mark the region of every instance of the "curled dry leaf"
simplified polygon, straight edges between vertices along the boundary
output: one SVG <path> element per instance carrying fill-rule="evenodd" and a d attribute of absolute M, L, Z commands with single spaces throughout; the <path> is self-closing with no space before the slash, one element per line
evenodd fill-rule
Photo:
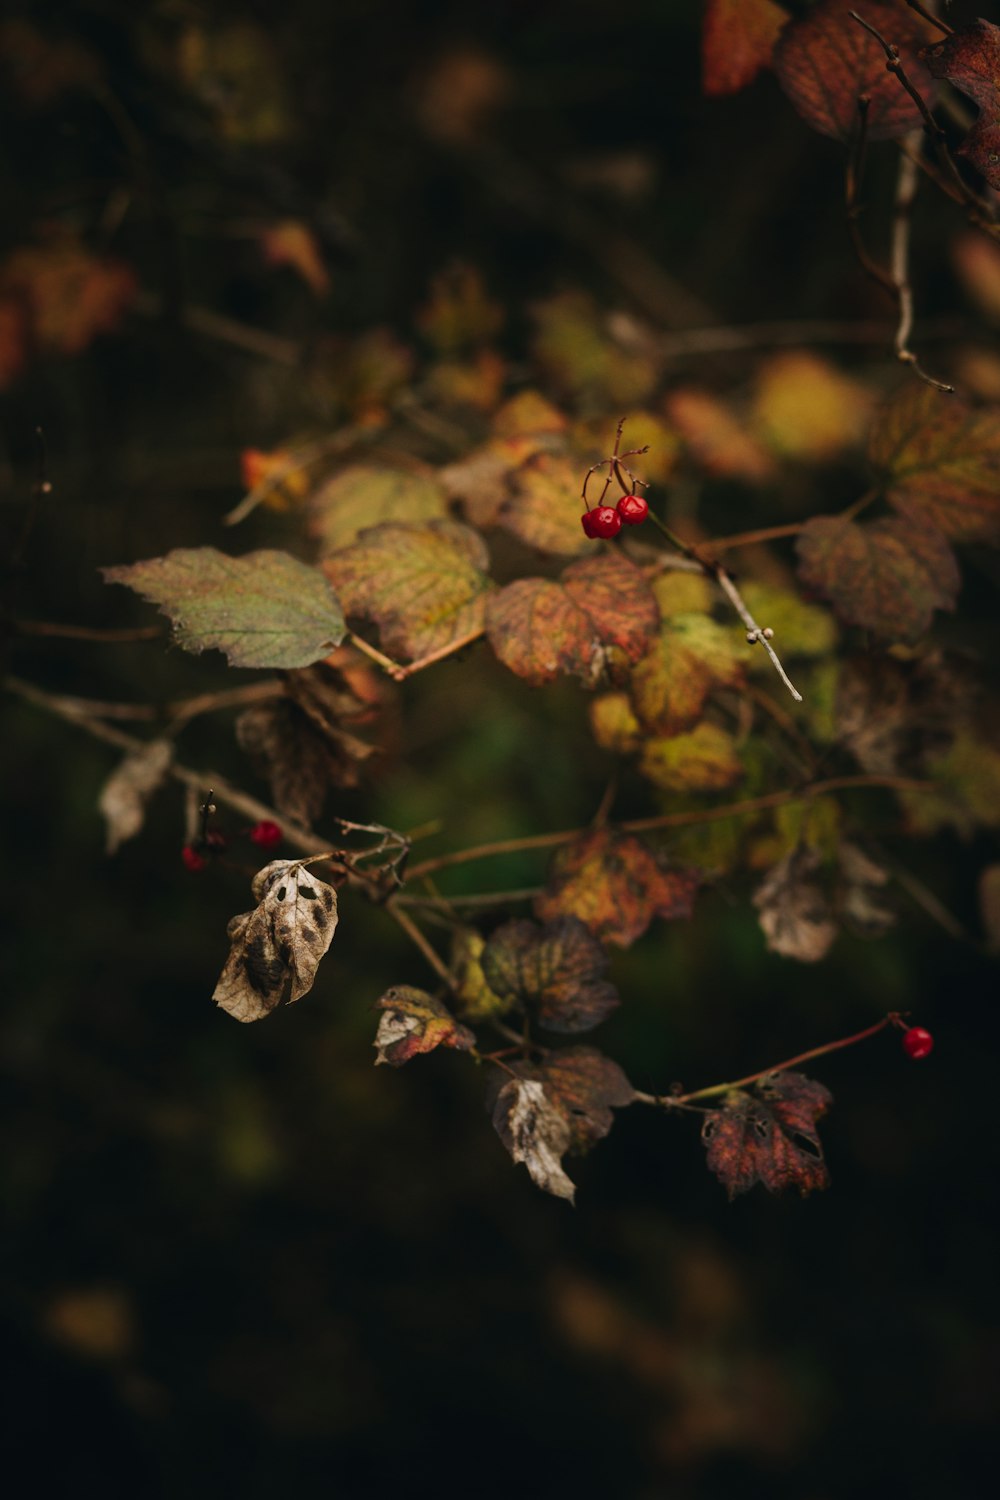
<path fill-rule="evenodd" d="M 701 1130 L 709 1167 L 727 1189 L 730 1200 L 760 1182 L 772 1193 L 794 1186 L 802 1195 L 828 1186 L 829 1177 L 814 1123 L 832 1104 L 832 1096 L 824 1086 L 796 1072 L 774 1072 L 759 1080 L 752 1093 L 734 1089 L 722 1107 L 709 1113 Z"/>
<path fill-rule="evenodd" d="M 502 999 L 520 1004 L 548 1030 L 567 1034 L 588 1030 L 602 1022 L 620 1002 L 617 990 L 605 977 L 609 961 L 600 943 L 577 916 L 562 917 L 541 927 L 528 919 L 511 920 L 496 930 L 488 941 L 482 955 L 482 969 L 490 989 Z"/>
<path fill-rule="evenodd" d="M 805 962 L 815 962 L 825 957 L 836 937 L 838 931 L 827 896 L 817 878 L 822 862 L 816 851 L 802 848 L 785 857 L 770 872 L 754 894 L 753 900 L 768 947 L 773 952 Z"/>
<path fill-rule="evenodd" d="M 341 607 L 322 573 L 281 551 L 265 549 L 234 559 L 210 547 L 174 550 L 160 558 L 101 570 L 106 581 L 123 584 L 155 603 L 171 619 L 177 644 L 195 653 L 214 647 L 225 652 L 231 666 L 250 668 L 293 668 L 307 666 L 324 657 L 345 638 L 346 628 Z"/>
<path fill-rule="evenodd" d="M 627 948 L 644 933 L 655 916 L 668 920 L 686 919 L 691 915 L 699 878 L 695 871 L 664 868 L 646 843 L 632 835 L 620 834 L 605 828 L 585 833 L 555 855 L 545 891 L 535 900 L 535 914 L 545 922 L 568 914 L 582 919 L 598 939 Z"/>
<path fill-rule="evenodd" d="M 513 1078 L 500 1089 L 494 1105 L 492 1117 L 494 1127 L 515 1163 L 525 1163 L 535 1185 L 556 1196 L 574 1202 L 575 1186 L 563 1169 L 561 1159 L 570 1146 L 571 1130 L 564 1114 L 550 1102 L 541 1083 L 534 1079 Z"/>
<path fill-rule="evenodd" d="M 887 71 L 885 49 L 849 14 L 854 9 L 900 51 L 901 60 L 911 83 L 925 98 L 932 84 L 927 71 L 916 56 L 925 36 L 916 15 L 896 0 L 819 0 L 806 14 L 791 21 L 781 34 L 774 52 L 774 67 L 780 83 L 798 113 L 816 131 L 847 143 L 858 127 L 858 99 L 868 97 L 867 134 L 870 140 L 890 140 L 922 125 L 920 111 L 895 76 Z"/>
<path fill-rule="evenodd" d="M 576 562 L 565 569 L 558 581 L 528 578 L 506 585 L 488 600 L 485 625 L 490 643 L 502 663 L 534 685 L 541 685 L 564 673 L 577 675 L 589 686 L 595 686 L 613 667 L 617 653 L 621 662 L 635 662 L 642 656 L 658 621 L 656 601 L 640 570 L 618 553 Z"/>
<path fill-rule="evenodd" d="M 927 631 L 935 609 L 953 609 L 961 582 L 956 559 L 947 541 L 938 530 L 899 517 L 862 524 L 840 517 L 820 516 L 805 522 L 797 541 L 800 575 L 805 584 L 829 600 L 845 623 L 865 627 L 892 641 L 913 644 Z"/>
<path fill-rule="evenodd" d="M 467 1051 L 475 1046 L 476 1037 L 468 1028 L 458 1023 L 441 1001 L 421 990 L 410 986 L 396 986 L 387 991 L 375 1004 L 381 1013 L 374 1045 L 377 1049 L 376 1064 L 388 1064 L 394 1067 L 401 1066 L 418 1054 L 427 1053 L 440 1046 Z"/>
<path fill-rule="evenodd" d="M 150 742 L 140 750 L 126 756 L 104 785 L 99 798 L 99 807 L 106 821 L 106 846 L 108 854 L 114 854 L 122 843 L 134 837 L 143 827 L 147 802 L 164 781 L 173 756 L 173 743 L 167 740 L 159 739 Z"/>
<path fill-rule="evenodd" d="M 933 76 L 946 80 L 979 105 L 980 114 L 957 151 L 968 159 L 992 188 L 1000 188 L 1000 27 L 984 19 L 978 19 L 924 49 L 921 54 Z"/>
<path fill-rule="evenodd" d="M 334 888 L 317 879 L 301 861 L 275 860 L 260 870 L 253 879 L 251 890 L 257 904 L 254 910 L 234 917 L 228 925 L 231 952 L 212 996 L 217 1005 L 244 1023 L 264 1017 L 278 1005 L 289 984 L 288 1004 L 296 1001 L 312 988 L 320 959 L 328 949 L 337 925 L 337 897 Z"/>

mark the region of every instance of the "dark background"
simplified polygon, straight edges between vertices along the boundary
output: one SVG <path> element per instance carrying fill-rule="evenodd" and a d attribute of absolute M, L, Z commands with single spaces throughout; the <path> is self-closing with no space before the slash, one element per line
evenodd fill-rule
<path fill-rule="evenodd" d="M 96 800 L 115 753 L 27 704 L 7 702 L 2 774 L 8 796 L 5 906 L 14 935 L 2 994 L 4 1453 L 11 1493 L 202 1496 L 568 1493 L 691 1500 L 989 1494 L 997 1406 L 995 968 L 912 906 L 878 945 L 846 937 L 816 970 L 767 955 L 746 898 L 709 893 L 691 923 L 659 928 L 614 964 L 627 1003 L 598 1038 L 642 1089 L 733 1076 L 906 1007 L 938 1037 L 933 1058 L 911 1066 L 891 1034 L 814 1066 L 837 1100 L 823 1131 L 834 1187 L 806 1202 L 754 1192 L 732 1206 L 705 1168 L 694 1125 L 633 1109 L 583 1165 L 576 1211 L 535 1191 L 492 1134 L 476 1068 L 437 1054 L 398 1072 L 371 1070 L 372 1000 L 392 982 L 428 982 L 417 958 L 380 914 L 351 901 L 314 995 L 259 1027 L 239 1028 L 209 1004 L 229 915 L 246 905 L 243 873 L 183 871 L 181 794 L 162 794 L 141 837 L 107 860 Z M 189 544 L 231 545 L 219 519 L 239 498 L 238 455 L 325 420 L 321 398 L 291 370 L 183 326 L 189 303 L 298 341 L 385 326 L 406 340 L 431 276 L 457 254 L 477 265 L 511 313 L 514 350 L 532 299 L 572 285 L 673 328 L 771 318 L 884 316 L 885 308 L 854 266 L 843 225 L 841 152 L 800 123 L 769 76 L 735 99 L 701 99 L 695 3 L 405 4 L 289 0 L 285 5 L 15 6 L 48 37 L 85 45 L 101 62 L 102 87 L 32 109 L 5 95 L 1 176 L 4 251 L 60 220 L 132 263 L 164 315 L 139 316 L 76 358 L 40 360 L 3 396 L 5 535 L 16 535 L 31 476 L 33 427 L 44 424 L 53 494 L 38 516 L 15 606 L 34 618 L 109 625 L 150 620 L 150 612 L 99 583 L 97 568 Z M 347 796 L 337 810 L 406 826 L 444 816 L 451 844 L 577 824 L 589 818 L 603 775 L 576 691 L 536 694 L 471 662 L 452 662 L 406 686 L 401 751 L 369 797 Z M 23 638 L 11 644 L 11 669 L 54 690 L 119 700 L 184 696 L 222 682 L 218 661 L 165 652 L 161 642 L 101 646 Z M 292 125 L 278 140 L 226 139 L 213 114 L 161 66 L 182 25 L 258 27 L 268 61 L 250 103 L 275 88 Z M 258 249 L 225 230 L 246 216 L 304 218 L 329 256 L 333 287 L 320 308 L 291 272 L 263 274 Z M 958 218 L 935 201 L 917 211 L 918 285 L 926 316 L 966 316 L 945 255 Z M 974 930 L 974 883 L 989 846 L 943 837 L 913 851 L 913 868 Z M 265 791 L 246 771 L 226 719 L 193 725 L 182 755 Z M 480 121 L 449 124 L 458 56 L 503 80 Z M 468 876 L 511 886 L 538 880 L 540 862 L 523 857 Z M 257 513 L 240 545 L 282 545 L 284 522 Z M 742 356 L 698 363 L 698 379 L 739 381 Z M 885 352 L 865 347 L 837 356 L 859 372 L 877 371 Z M 890 147 L 872 161 L 872 194 L 893 176 Z M 106 201 L 124 182 L 130 208 L 110 230 Z M 981 582 L 972 580 L 968 607 L 985 614 Z"/>

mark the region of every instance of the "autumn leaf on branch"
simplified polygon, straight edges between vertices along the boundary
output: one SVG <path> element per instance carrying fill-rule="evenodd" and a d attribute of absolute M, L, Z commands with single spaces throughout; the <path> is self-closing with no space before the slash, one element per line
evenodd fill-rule
<path fill-rule="evenodd" d="M 312 988 L 320 959 L 328 949 L 338 923 L 336 890 L 311 874 L 304 862 L 276 860 L 259 870 L 250 886 L 257 905 L 254 910 L 234 917 L 227 926 L 232 948 L 213 995 L 214 1002 L 238 1020 L 248 1022 L 263 1018 L 279 1005 L 288 986 L 288 1004 L 295 1002 Z"/>
<path fill-rule="evenodd" d="M 387 991 L 375 1004 L 381 1013 L 374 1045 L 378 1050 L 375 1063 L 400 1067 L 416 1055 L 430 1052 L 440 1046 L 465 1051 L 475 1047 L 476 1036 L 466 1027 L 458 1023 L 441 1001 L 421 990 L 410 986 L 396 986 Z"/>
<path fill-rule="evenodd" d="M 725 790 L 742 779 L 745 769 L 736 741 L 728 731 L 711 722 L 703 721 L 687 732 L 667 737 L 655 736 L 642 741 L 639 763 L 640 773 L 655 786 L 667 791 L 685 791 L 708 792 Z"/>
<path fill-rule="evenodd" d="M 815 851 L 803 848 L 784 857 L 768 874 L 755 893 L 753 899 L 769 950 L 803 962 L 816 962 L 825 957 L 837 936 L 838 930 L 827 895 L 817 877 L 823 863 Z"/>
<path fill-rule="evenodd" d="M 710 97 L 736 93 L 752 82 L 761 70 L 769 65 L 777 38 L 788 19 L 788 13 L 771 0 L 705 0 L 702 36 L 702 76 L 704 93 Z"/>
<path fill-rule="evenodd" d="M 640 659 L 659 621 L 656 601 L 640 570 L 620 554 L 612 553 L 569 565 L 557 581 L 537 578 L 519 579 L 501 589 L 489 599 L 486 611 L 486 629 L 489 640 L 501 663 L 536 686 L 543 684 L 563 673 L 577 675 L 589 686 L 595 686 L 608 672 L 617 657 L 623 664 Z"/>
<path fill-rule="evenodd" d="M 631 698 L 638 718 L 649 733 L 670 736 L 688 730 L 700 719 L 707 697 L 716 689 L 740 686 L 746 675 L 746 641 L 734 631 L 725 629 L 704 613 L 679 614 L 664 621 L 648 652 L 636 665 L 631 676 Z"/>
<path fill-rule="evenodd" d="M 828 1186 L 829 1177 L 814 1124 L 832 1104 L 832 1096 L 824 1086 L 796 1072 L 774 1072 L 757 1081 L 753 1091 L 733 1090 L 722 1107 L 708 1113 L 701 1130 L 709 1167 L 727 1189 L 730 1200 L 761 1182 L 771 1193 L 794 1187 L 803 1195 Z"/>
<path fill-rule="evenodd" d="M 1000 543 L 1000 408 L 972 408 L 955 395 L 944 400 L 938 391 L 916 383 L 904 387 L 881 413 L 871 432 L 868 455 L 892 506 L 903 514 L 936 527 L 942 534 L 955 541 Z"/>
<path fill-rule="evenodd" d="M 545 891 L 535 901 L 535 914 L 544 922 L 568 915 L 582 919 L 598 939 L 627 948 L 643 934 L 655 916 L 669 921 L 689 918 L 700 879 L 695 871 L 665 868 L 640 838 L 600 828 L 582 835 L 555 855 Z"/>
<path fill-rule="evenodd" d="M 986 20 L 979 19 L 955 30 L 941 40 L 923 49 L 920 54 L 933 77 L 945 79 L 979 106 L 979 115 L 957 152 L 968 159 L 992 188 L 1000 188 L 1000 27 Z"/>
<path fill-rule="evenodd" d="M 175 550 L 163 556 L 134 564 L 101 569 L 106 582 L 123 584 L 157 605 L 171 621 L 177 643 L 195 654 L 210 648 L 222 650 L 234 668 L 303 668 L 328 655 L 345 637 L 346 628 L 341 607 L 322 573 L 281 551 L 267 549 L 234 559 L 210 547 Z"/>
<path fill-rule="evenodd" d="M 916 55 L 926 36 L 918 19 L 900 0 L 820 0 L 804 15 L 789 22 L 775 47 L 774 66 L 780 83 L 799 115 L 816 131 L 847 143 L 857 129 L 859 97 L 868 97 L 867 134 L 869 140 L 893 139 L 921 125 L 923 119 L 914 101 L 886 67 L 885 53 L 879 42 L 850 16 L 853 9 L 899 49 L 901 61 L 912 84 L 925 97 L 931 86 L 930 76 Z"/>
<path fill-rule="evenodd" d="M 490 988 L 499 998 L 517 1003 L 546 1029 L 562 1033 L 573 1033 L 593 1029 L 620 1004 L 618 991 L 605 977 L 609 961 L 602 946 L 578 917 L 566 916 L 541 926 L 526 919 L 511 920 L 497 929 L 488 940 L 482 955 L 482 971 Z"/>
<path fill-rule="evenodd" d="M 156 739 L 143 746 L 141 750 L 128 754 L 106 782 L 99 796 L 99 806 L 107 825 L 107 853 L 114 854 L 121 844 L 135 836 L 143 827 L 147 802 L 165 780 L 173 755 L 173 744 L 170 740 Z"/>
<path fill-rule="evenodd" d="M 320 545 L 319 557 L 325 557 L 355 542 L 362 530 L 399 522 L 421 522 L 447 518 L 447 505 L 443 489 L 432 476 L 422 472 L 377 466 L 373 464 L 351 464 L 315 488 L 309 499 L 309 529 Z"/>
<path fill-rule="evenodd" d="M 842 517 L 820 516 L 805 522 L 797 542 L 800 576 L 805 584 L 830 601 L 845 623 L 864 627 L 892 641 L 913 644 L 929 628 L 934 609 L 954 609 L 960 583 L 957 561 L 947 541 L 938 530 L 896 517 L 862 524 Z"/>
<path fill-rule="evenodd" d="M 502 1016 L 514 1006 L 514 995 L 499 996 L 491 989 L 484 974 L 481 959 L 487 942 L 475 928 L 458 927 L 453 936 L 449 969 L 454 978 L 456 1006 L 462 1019 L 476 1022 Z"/>
<path fill-rule="evenodd" d="M 545 1191 L 573 1203 L 576 1186 L 563 1170 L 561 1158 L 569 1149 L 571 1134 L 565 1115 L 550 1102 L 541 1083 L 534 1079 L 517 1077 L 504 1084 L 497 1095 L 492 1114 L 493 1126 L 515 1163 L 525 1163 L 534 1183 Z"/>
<path fill-rule="evenodd" d="M 487 595 L 495 586 L 485 573 L 490 561 L 484 541 L 475 530 L 449 519 L 422 522 L 392 523 L 363 530 L 355 542 L 325 558 L 322 567 L 334 585 L 347 615 L 371 620 L 378 628 L 382 645 L 393 657 L 413 660 L 447 648 L 482 628 Z"/>

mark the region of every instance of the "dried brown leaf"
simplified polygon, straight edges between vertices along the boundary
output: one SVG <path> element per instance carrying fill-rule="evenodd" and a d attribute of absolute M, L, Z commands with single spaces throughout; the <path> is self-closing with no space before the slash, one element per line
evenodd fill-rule
<path fill-rule="evenodd" d="M 754 1087 L 754 1092 L 732 1091 L 723 1106 L 707 1115 L 701 1132 L 709 1167 L 727 1189 L 730 1200 L 760 1182 L 772 1193 L 794 1186 L 802 1195 L 827 1186 L 830 1180 L 814 1125 L 833 1101 L 826 1087 L 795 1072 L 777 1072 L 764 1076 Z"/>
<path fill-rule="evenodd" d="M 588 1030 L 602 1022 L 620 1003 L 617 989 L 605 978 L 609 962 L 603 948 L 579 917 L 561 917 L 543 927 L 523 918 L 505 923 L 492 934 L 482 954 L 482 969 L 490 989 L 503 1000 L 521 1005 L 548 1030 L 570 1033 Z"/>
<path fill-rule="evenodd" d="M 825 957 L 837 935 L 838 929 L 826 894 L 817 877 L 823 863 L 815 851 L 803 848 L 786 856 L 774 867 L 756 890 L 753 899 L 768 948 L 778 954 L 805 962 L 816 962 Z"/>
<path fill-rule="evenodd" d="M 993 189 L 1000 188 L 1000 27 L 985 19 L 978 19 L 925 48 L 921 54 L 933 76 L 945 79 L 979 105 L 979 115 L 957 152 L 968 159 Z"/>
<path fill-rule="evenodd" d="M 440 1046 L 465 1051 L 475 1047 L 475 1036 L 468 1028 L 458 1023 L 441 1001 L 421 990 L 410 986 L 397 986 L 388 990 L 375 1004 L 381 1013 L 374 1045 L 378 1050 L 375 1063 L 400 1067 L 414 1056 L 430 1052 Z"/>
<path fill-rule="evenodd" d="M 127 755 L 106 782 L 99 796 L 99 807 L 106 821 L 106 848 L 108 854 L 114 854 L 121 844 L 135 836 L 142 829 L 148 800 L 164 782 L 173 756 L 173 743 L 159 738 L 150 742 L 141 749 Z"/>

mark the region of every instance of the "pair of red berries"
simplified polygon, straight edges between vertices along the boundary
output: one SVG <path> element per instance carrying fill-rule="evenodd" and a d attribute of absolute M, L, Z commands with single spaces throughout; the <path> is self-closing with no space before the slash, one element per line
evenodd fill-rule
<path fill-rule="evenodd" d="M 196 845 L 187 845 L 182 848 L 182 860 L 187 870 L 192 873 L 199 873 L 207 867 L 207 855 L 211 853 L 221 853 L 226 849 L 226 841 L 224 834 L 214 831 L 208 835 L 208 839 Z M 262 849 L 267 850 L 273 848 L 283 840 L 282 828 L 272 820 L 261 820 L 249 830 L 249 840 Z"/>
<path fill-rule="evenodd" d="M 640 495 L 628 494 L 622 496 L 615 507 L 601 505 L 583 513 L 581 520 L 584 533 L 590 539 L 610 539 L 617 535 L 623 525 L 639 525 L 646 519 L 649 511 L 648 503 Z"/>

